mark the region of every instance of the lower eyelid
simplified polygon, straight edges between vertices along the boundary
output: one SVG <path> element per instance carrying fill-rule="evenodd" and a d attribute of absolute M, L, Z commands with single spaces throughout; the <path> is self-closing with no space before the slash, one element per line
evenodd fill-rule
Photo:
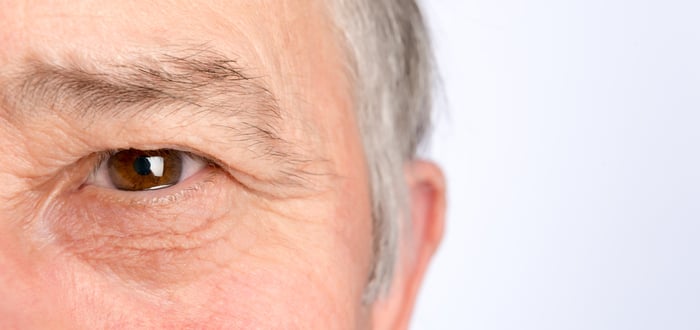
<path fill-rule="evenodd" d="M 237 184 L 218 168 L 208 168 L 185 181 L 184 190 L 195 189 L 190 195 L 185 195 L 176 202 L 152 203 L 152 201 L 141 203 L 132 195 L 146 195 L 140 193 L 130 193 L 91 186 L 60 197 L 61 201 L 46 216 L 45 226 L 52 232 L 56 244 L 98 269 L 105 269 L 129 280 L 151 282 L 159 285 L 178 283 L 188 276 L 194 276 L 211 267 L 212 249 L 220 249 L 222 244 L 231 249 L 229 236 L 236 232 L 236 247 L 246 247 L 245 238 L 241 239 L 243 222 L 230 219 L 233 213 L 239 218 L 247 216 L 248 209 L 243 202 Z M 164 193 L 166 189 L 156 192 L 166 199 L 179 192 Z"/>
<path fill-rule="evenodd" d="M 238 194 L 234 183 L 223 175 L 220 170 L 213 168 L 197 174 L 183 185 L 182 189 L 169 188 L 150 192 L 127 192 L 92 186 L 83 188 L 57 197 L 62 201 L 56 203 L 59 207 L 46 216 L 48 226 L 56 226 L 53 219 L 63 217 L 68 224 L 61 225 L 54 231 L 63 231 L 75 227 L 93 226 L 96 234 L 116 233 L 118 237 L 143 236 L 147 232 L 164 234 L 176 232 L 186 234 L 188 230 L 176 230 L 175 227 L 195 228 L 204 219 L 230 213 L 229 208 L 236 207 L 235 199 L 225 196 Z M 215 208 L 211 205 L 224 201 Z M 125 219 L 132 219 L 136 221 L 129 222 Z M 65 214 L 72 215 L 66 218 Z M 230 203 L 229 198 L 235 202 Z"/>
<path fill-rule="evenodd" d="M 132 207 L 136 206 L 149 207 L 161 207 L 180 202 L 193 197 L 211 186 L 216 185 L 224 174 L 221 169 L 206 165 L 194 174 L 179 183 L 169 187 L 154 190 L 134 191 L 124 191 L 112 188 L 95 185 L 84 185 L 79 193 L 89 196 L 97 202 L 103 203 L 109 205 L 115 204 Z"/>

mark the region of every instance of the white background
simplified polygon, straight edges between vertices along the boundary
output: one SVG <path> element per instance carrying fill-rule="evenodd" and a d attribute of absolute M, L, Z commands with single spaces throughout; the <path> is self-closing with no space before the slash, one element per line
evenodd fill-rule
<path fill-rule="evenodd" d="M 450 200 L 447 234 L 421 292 L 412 329 L 700 329 L 700 1 L 548 0 L 424 0 L 424 7 L 432 30 L 446 96 L 437 104 L 441 112 L 429 155 L 442 164 L 448 176 Z"/>

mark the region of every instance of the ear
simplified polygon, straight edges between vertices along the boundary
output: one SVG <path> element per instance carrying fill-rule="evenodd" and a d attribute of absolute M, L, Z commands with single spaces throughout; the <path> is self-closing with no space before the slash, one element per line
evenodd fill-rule
<path fill-rule="evenodd" d="M 397 264 L 391 288 L 387 295 L 381 296 L 372 307 L 372 321 L 374 329 L 407 329 L 410 321 L 414 304 L 426 269 L 442 238 L 444 227 L 444 219 L 446 202 L 445 181 L 441 170 L 433 163 L 416 159 L 405 167 L 405 173 L 408 185 L 411 221 L 403 228 L 399 244 L 400 250 L 399 254 L 400 258 Z"/>

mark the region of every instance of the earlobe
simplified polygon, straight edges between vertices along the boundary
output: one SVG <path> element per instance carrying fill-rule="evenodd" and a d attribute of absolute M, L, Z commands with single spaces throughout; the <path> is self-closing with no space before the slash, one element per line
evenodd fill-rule
<path fill-rule="evenodd" d="M 446 204 L 446 196 L 445 179 L 439 167 L 433 163 L 420 160 L 415 160 L 405 166 L 405 171 L 409 195 L 409 205 L 411 212 L 411 220 L 403 230 L 400 242 L 400 259 L 396 266 L 396 271 L 390 291 L 376 303 L 373 309 L 373 324 L 375 329 L 404 329 L 408 327 L 414 304 L 424 275 L 430 261 L 441 241 L 444 229 L 444 220 Z"/>

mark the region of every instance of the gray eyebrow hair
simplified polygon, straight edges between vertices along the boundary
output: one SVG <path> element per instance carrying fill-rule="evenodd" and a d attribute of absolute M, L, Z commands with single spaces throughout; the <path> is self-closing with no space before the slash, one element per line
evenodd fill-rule
<path fill-rule="evenodd" d="M 92 124 L 103 118 L 119 119 L 125 116 L 151 116 L 157 113 L 167 115 L 174 112 L 185 111 L 194 119 L 209 117 L 213 125 L 231 131 L 226 138 L 234 143 L 245 143 L 247 149 L 253 151 L 261 158 L 268 158 L 280 166 L 280 183 L 304 185 L 306 173 L 300 168 L 310 161 L 299 153 L 296 148 L 278 134 L 283 117 L 274 95 L 259 78 L 246 75 L 238 62 L 212 50 L 196 49 L 182 52 L 160 53 L 156 56 L 137 56 L 127 62 L 103 64 L 97 68 L 76 60 L 65 66 L 34 59 L 25 61 L 12 76 L 0 73 L 0 102 L 5 102 L 11 110 L 16 111 L 15 118 L 25 116 L 42 116 L 61 111 Z"/>

